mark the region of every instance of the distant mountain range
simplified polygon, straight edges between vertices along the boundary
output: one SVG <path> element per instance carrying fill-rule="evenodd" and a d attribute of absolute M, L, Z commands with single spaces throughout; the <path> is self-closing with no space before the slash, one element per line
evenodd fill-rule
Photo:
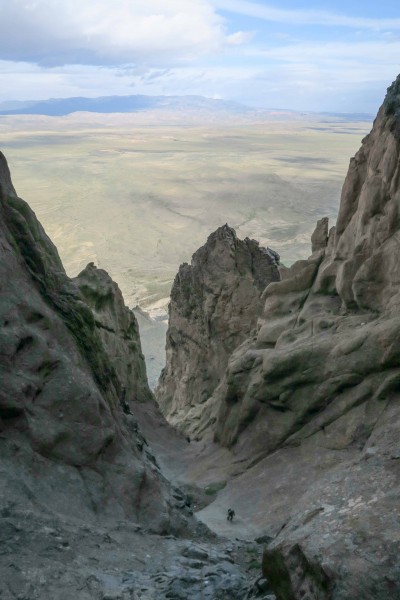
<path fill-rule="evenodd" d="M 0 103 L 0 115 L 16 115 L 29 114 L 53 116 L 64 116 L 75 112 L 114 113 L 132 113 L 150 110 L 167 110 L 171 111 L 196 110 L 217 112 L 226 111 L 241 114 L 254 111 L 253 109 L 235 102 L 206 98 L 201 96 L 161 96 L 132 95 L 128 96 L 110 96 L 94 98 L 76 97 L 35 101 L 11 102 Z"/>
<path fill-rule="evenodd" d="M 235 115 L 267 115 L 274 118 L 281 118 L 319 115 L 319 117 L 331 117 L 354 121 L 372 120 L 372 115 L 361 113 L 315 113 L 274 108 L 270 109 L 254 108 L 235 102 L 192 95 L 184 96 L 164 96 L 130 95 L 128 96 L 108 96 L 93 98 L 80 97 L 62 98 L 43 100 L 15 101 L 0 102 L 0 115 L 41 115 L 58 117 L 77 112 L 106 113 L 134 113 L 152 110 L 160 110 L 174 112 L 229 113 Z"/>

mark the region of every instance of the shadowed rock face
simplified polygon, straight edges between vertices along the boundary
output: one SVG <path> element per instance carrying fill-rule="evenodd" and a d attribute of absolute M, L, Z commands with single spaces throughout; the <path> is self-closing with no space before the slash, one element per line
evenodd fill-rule
<path fill-rule="evenodd" d="M 225 225 L 209 236 L 207 243 L 193 255 L 191 265 L 183 264 L 180 268 L 172 289 L 169 310 L 169 328 L 167 333 L 166 362 L 156 393 L 161 409 L 169 421 L 187 433 L 198 435 L 201 429 L 209 426 L 204 404 L 210 397 L 222 378 L 230 355 L 239 344 L 244 341 L 254 327 L 261 310 L 261 294 L 268 283 L 279 279 L 278 265 L 279 257 L 275 252 L 260 247 L 258 243 L 251 239 L 239 240 L 234 230 Z"/>
<path fill-rule="evenodd" d="M 145 359 L 142 352 L 138 324 L 133 311 L 126 307 L 119 287 L 104 270 L 96 268 L 91 262 L 74 280 L 87 304 L 92 310 L 94 316 L 96 328 L 101 339 L 107 355 L 115 370 L 122 387 L 121 396 L 134 410 L 133 401 L 143 402 L 154 399 L 147 383 Z"/>
<path fill-rule="evenodd" d="M 120 405 L 124 387 L 129 395 L 126 400 L 150 398 L 134 317 L 124 306 L 120 292 L 104 272 L 89 267 L 76 279 L 82 291 L 66 275 L 56 250 L 28 205 L 16 195 L 4 156 L 0 153 L 0 381 L 0 454 L 2 476 L 0 486 L 1 503 L 68 514 L 91 520 L 98 514 L 115 519 L 128 517 L 150 524 L 158 531 L 165 531 L 179 524 L 170 505 L 168 484 L 148 456 L 133 416 L 124 413 Z M 124 352 L 124 367 L 118 363 L 116 335 L 125 339 L 117 344 Z"/>
<path fill-rule="evenodd" d="M 275 590 L 278 600 L 323 599 L 341 600 L 371 598 L 383 600 L 400 596 L 400 577 L 398 567 L 398 541 L 400 534 L 400 514 L 393 500 L 400 495 L 399 433 L 400 429 L 400 221 L 400 76 L 391 87 L 370 133 L 351 162 L 343 188 L 337 224 L 326 239 L 326 224 L 320 222 L 313 237 L 313 253 L 308 260 L 298 262 L 282 273 L 282 281 L 271 283 L 264 292 L 264 308 L 257 335 L 238 348 L 230 358 L 225 378 L 214 394 L 214 401 L 220 403 L 214 438 L 232 450 L 239 460 L 259 463 L 243 477 L 242 487 L 249 489 L 257 474 L 269 483 L 263 500 L 255 499 L 254 509 L 265 512 L 266 533 L 278 533 L 264 558 L 264 574 L 281 581 Z M 278 521 L 283 529 L 279 534 Z"/>

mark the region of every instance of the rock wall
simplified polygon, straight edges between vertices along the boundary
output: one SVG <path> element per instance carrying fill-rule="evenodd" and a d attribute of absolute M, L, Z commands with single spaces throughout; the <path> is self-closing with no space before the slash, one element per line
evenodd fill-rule
<path fill-rule="evenodd" d="M 147 380 L 145 360 L 142 351 L 138 325 L 134 312 L 125 306 L 121 291 L 118 286 L 104 270 L 96 268 L 91 262 L 74 280 L 78 287 L 85 301 L 93 312 L 96 327 L 104 348 L 121 384 L 121 400 L 127 403 L 134 411 L 134 401 L 144 402 L 153 399 Z"/>
<path fill-rule="evenodd" d="M 360 403 L 355 398 L 360 395 L 365 399 L 372 397 L 388 375 L 393 376 L 392 369 L 400 365 L 397 361 L 398 308 L 400 288 L 400 271 L 398 239 L 400 232 L 398 209 L 400 196 L 399 137 L 397 126 L 400 117 L 397 109 L 389 108 L 393 96 L 398 98 L 398 79 L 389 91 L 371 132 L 363 141 L 362 147 L 352 160 L 343 188 L 337 226 L 326 235 L 327 223 L 321 220 L 313 236 L 313 253 L 308 260 L 298 262 L 282 273 L 282 281 L 270 284 L 264 292 L 264 309 L 256 339 L 250 346 L 238 350 L 230 361 L 226 381 L 219 393 L 224 398 L 216 434 L 223 445 L 236 445 L 242 432 L 257 421 L 258 448 L 267 454 L 305 426 L 309 427 L 323 413 L 335 410 L 336 400 L 350 390 L 351 402 Z M 256 441 L 252 435 L 252 453 Z"/>
<path fill-rule="evenodd" d="M 161 376 L 156 394 L 161 409 L 169 422 L 187 433 L 198 435 L 200 426 L 204 428 L 204 404 L 210 397 L 222 378 L 230 355 L 239 344 L 244 341 L 254 327 L 261 310 L 261 294 L 268 283 L 279 279 L 278 265 L 279 257 L 275 252 L 260 247 L 258 243 L 251 239 L 239 240 L 234 230 L 225 224 L 208 237 L 207 243 L 193 255 L 191 265 L 182 264 L 173 284 L 169 309 L 169 325 L 166 348 L 166 366 Z"/>
<path fill-rule="evenodd" d="M 400 495 L 399 433 L 400 429 L 400 221 L 400 76 L 390 88 L 370 133 L 351 162 L 343 188 L 337 225 L 327 233 L 327 221 L 319 222 L 313 238 L 313 252 L 310 258 L 282 271 L 282 281 L 270 283 L 264 293 L 264 308 L 257 335 L 243 344 L 231 356 L 225 377 L 213 397 L 219 409 L 215 430 L 215 440 L 232 450 L 237 462 L 254 466 L 236 482 L 238 503 L 243 489 L 248 490 L 264 481 L 263 495 L 254 498 L 253 509 L 260 517 L 265 533 L 274 538 L 264 556 L 264 573 L 277 584 L 274 589 L 278 600 L 323 599 L 339 600 L 372 598 L 383 600 L 400 596 L 400 575 L 397 556 L 400 531 L 400 513 L 394 499 Z"/>
<path fill-rule="evenodd" d="M 28 205 L 15 194 L 5 157 L 0 153 L 0 381 L 0 456 L 2 476 L 0 486 L 1 507 L 20 506 L 33 510 L 52 511 L 89 520 L 99 515 L 115 519 L 128 518 L 148 523 L 158 532 L 181 526 L 171 504 L 169 485 L 161 474 L 141 436 L 134 417 L 122 409 L 121 402 L 125 387 L 131 398 L 145 399 L 148 392 L 135 322 L 123 304 L 118 290 L 105 273 L 88 267 L 77 280 L 85 294 L 81 294 L 77 285 L 67 277 L 56 250 Z M 126 344 L 122 346 L 125 360 L 129 355 L 133 358 L 122 367 L 117 356 L 117 341 L 110 330 L 117 327 Z M 94 313 L 85 301 L 89 297 L 96 306 Z"/>

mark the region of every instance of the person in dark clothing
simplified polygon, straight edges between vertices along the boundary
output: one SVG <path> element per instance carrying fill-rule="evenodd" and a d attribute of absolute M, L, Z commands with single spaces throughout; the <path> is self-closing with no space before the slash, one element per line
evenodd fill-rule
<path fill-rule="evenodd" d="M 233 509 L 229 508 L 227 512 L 227 520 L 232 522 L 235 515 L 235 511 Z"/>

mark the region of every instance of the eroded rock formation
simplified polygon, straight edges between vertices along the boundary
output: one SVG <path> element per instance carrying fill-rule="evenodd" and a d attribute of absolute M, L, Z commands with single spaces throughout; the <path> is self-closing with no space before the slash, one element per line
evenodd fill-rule
<path fill-rule="evenodd" d="M 326 236 L 327 224 L 320 221 L 313 237 L 313 255 L 282 272 L 282 281 L 271 283 L 264 292 L 264 308 L 257 335 L 237 349 L 230 359 L 225 378 L 213 396 L 220 406 L 215 429 L 216 441 L 230 448 L 238 460 L 255 465 L 235 484 L 238 503 L 244 488 L 252 500 L 252 511 L 265 517 L 265 533 L 276 537 L 265 554 L 264 573 L 279 582 L 275 589 L 278 600 L 323 599 L 343 600 L 371 598 L 383 600 L 400 596 L 398 545 L 400 533 L 400 515 L 396 499 L 400 493 L 399 433 L 400 429 L 400 220 L 400 76 L 390 88 L 370 133 L 351 162 L 343 188 L 337 225 Z M 262 497 L 251 495 L 252 485 L 260 485 L 262 479 L 264 484 Z"/>
<path fill-rule="evenodd" d="M 237 346 L 244 341 L 254 327 L 261 310 L 261 294 L 268 283 L 279 279 L 278 265 L 280 257 L 272 250 L 261 248 L 256 241 L 247 238 L 243 241 L 238 239 L 234 230 L 225 224 L 208 237 L 207 243 L 193 255 L 191 265 L 183 264 L 180 268 L 172 289 L 169 310 L 169 328 L 167 333 L 166 362 L 156 393 L 161 409 L 170 422 L 189 434 L 198 434 L 200 415 L 204 415 L 204 404 L 210 397 L 222 378 L 230 355 Z M 202 428 L 206 427 L 204 417 L 201 421 Z"/>
<path fill-rule="evenodd" d="M 246 567 L 254 556 L 254 544 L 222 542 L 194 518 L 189 497 L 165 479 L 138 423 L 147 431 L 154 423 L 187 447 L 185 440 L 169 428 L 159 413 L 148 389 L 136 320 L 125 306 L 119 289 L 105 272 L 90 265 L 74 280 L 67 278 L 56 250 L 27 204 L 16 195 L 4 156 L 0 154 L 0 555 L 0 596 L 6 600 L 27 598 L 44 600 L 99 599 L 192 598 L 196 600 L 222 598 L 237 600 L 254 597 Z"/>
<path fill-rule="evenodd" d="M 169 488 L 144 443 L 133 416 L 124 412 L 121 405 L 124 387 L 129 395 L 143 401 L 149 393 L 134 318 L 124 307 L 119 291 L 104 272 L 88 267 L 77 280 L 84 294 L 66 275 L 56 250 L 28 205 L 15 194 L 5 157 L 0 153 L 0 323 L 0 380 L 0 410 L 1 504 L 53 511 L 92 520 L 98 515 L 115 519 L 128 518 L 151 524 L 155 531 L 166 531 L 180 525 L 172 506 Z M 124 365 L 120 365 L 118 353 L 123 353 Z M 85 299 L 94 307 L 92 311 Z"/>
<path fill-rule="evenodd" d="M 121 291 L 118 286 L 103 269 L 99 269 L 91 262 L 74 280 L 86 302 L 92 310 L 96 326 L 109 360 L 115 370 L 121 385 L 121 399 L 133 408 L 134 401 L 144 402 L 152 399 L 152 395 L 148 387 L 145 362 L 142 350 L 137 320 L 133 312 L 125 306 Z"/>

